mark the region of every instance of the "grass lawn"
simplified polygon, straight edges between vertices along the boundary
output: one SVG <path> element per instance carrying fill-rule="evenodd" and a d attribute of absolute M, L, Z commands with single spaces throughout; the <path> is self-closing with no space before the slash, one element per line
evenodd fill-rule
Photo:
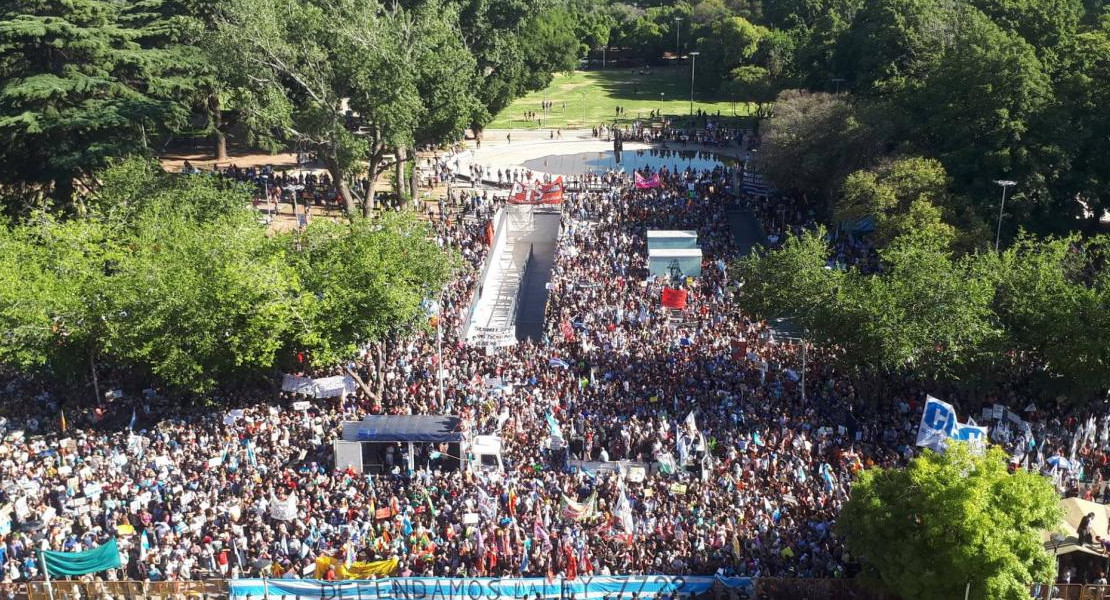
<path fill-rule="evenodd" d="M 638 69 L 619 69 L 595 71 L 578 71 L 568 74 L 556 74 L 551 84 L 544 90 L 536 91 L 518 99 L 498 115 L 487 127 L 495 129 L 588 128 L 604 123 L 629 123 L 638 119 L 648 119 L 650 111 L 661 109 L 664 115 L 674 118 L 688 116 L 690 112 L 690 70 L 688 65 L 654 68 L 642 75 Z M 695 95 L 694 110 L 701 109 L 715 115 L 719 112 L 722 116 L 747 116 L 752 107 L 746 103 L 717 98 L 708 99 Z M 541 104 L 545 99 L 554 103 L 543 125 L 534 120 L 525 121 L 524 112 L 533 111 L 543 120 Z M 616 106 L 624 107 L 626 115 L 617 118 Z"/>

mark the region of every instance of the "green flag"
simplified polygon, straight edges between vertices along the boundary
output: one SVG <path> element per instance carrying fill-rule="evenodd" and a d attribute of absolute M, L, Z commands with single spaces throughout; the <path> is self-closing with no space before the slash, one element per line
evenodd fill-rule
<path fill-rule="evenodd" d="M 75 576 L 99 572 L 113 568 L 121 568 L 121 563 L 116 540 L 113 538 L 108 542 L 92 550 L 81 552 L 42 551 L 42 560 L 45 568 L 50 576 Z"/>

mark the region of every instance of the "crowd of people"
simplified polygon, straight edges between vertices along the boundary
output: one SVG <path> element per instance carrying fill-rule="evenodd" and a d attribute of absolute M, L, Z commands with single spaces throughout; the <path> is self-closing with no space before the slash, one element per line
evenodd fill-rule
<path fill-rule="evenodd" d="M 772 210 L 759 199 L 735 199 L 731 169 L 658 171 L 660 187 L 639 190 L 628 176 L 609 175 L 605 189 L 567 194 L 549 292 L 544 340 L 495 349 L 464 344 L 459 334 L 487 251 L 489 215 L 433 221 L 439 243 L 460 253 L 469 264 L 439 297 L 438 331 L 421 331 L 370 345 L 349 366 L 368 384 L 336 399 L 225 397 L 210 399 L 219 410 L 184 409 L 152 392 L 90 411 L 58 406 L 42 381 L 12 378 L 4 391 L 0 430 L 0 581 L 15 582 L 42 578 L 36 550 L 80 551 L 118 538 L 124 567 L 97 576 L 113 579 L 178 580 L 248 576 L 337 578 L 336 564 L 395 560 L 394 575 L 572 577 L 589 574 L 714 574 L 748 576 L 846 577 L 853 573 L 853 560 L 834 533 L 837 513 L 848 496 L 853 475 L 861 468 L 902 464 L 911 455 L 925 389 L 909 384 L 866 393 L 837 371 L 820 348 L 810 348 L 803 376 L 799 344 L 739 312 L 733 297 L 743 291 L 729 278 L 728 265 L 737 255 L 727 211 L 742 203 L 766 220 Z M 456 467 L 445 447 L 419 445 L 411 472 L 398 444 L 381 473 L 363 473 L 333 460 L 332 445 L 344 423 L 370 415 L 450 414 L 460 417 L 464 435 L 488 434 L 502 437 L 504 472 Z M 1062 419 L 1035 409 L 1022 413 L 1027 427 L 995 436 L 1028 468 L 1049 468 L 1042 455 L 1070 454 L 1074 465 L 1057 478 L 1065 491 L 1081 479 L 1101 481 L 1110 455 L 1110 420 Z M 679 279 L 649 274 L 645 238 L 648 229 L 696 230 L 704 258 L 701 276 Z M 664 287 L 685 291 L 685 309 L 661 306 Z M 811 226 L 809 214 L 786 212 L 791 230 Z M 1020 393 L 973 400 L 1023 405 Z"/>

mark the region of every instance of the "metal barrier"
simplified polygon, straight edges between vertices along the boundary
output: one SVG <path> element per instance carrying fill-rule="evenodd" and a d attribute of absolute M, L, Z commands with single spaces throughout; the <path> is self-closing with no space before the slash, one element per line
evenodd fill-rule
<path fill-rule="evenodd" d="M 1110 600 L 1110 585 L 1080 584 L 1055 584 L 1038 586 L 1034 591 L 1034 598 L 1041 600 Z"/>

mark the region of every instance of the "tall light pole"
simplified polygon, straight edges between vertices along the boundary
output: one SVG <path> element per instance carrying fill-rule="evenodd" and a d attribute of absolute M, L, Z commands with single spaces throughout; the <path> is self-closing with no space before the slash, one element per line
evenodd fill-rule
<path fill-rule="evenodd" d="M 994 180 L 995 183 L 1002 187 L 1002 201 L 1000 207 L 999 217 L 996 234 L 996 241 L 995 248 L 996 254 L 999 250 L 1000 244 L 1000 235 L 1003 215 L 1006 198 L 1006 192 L 1008 187 L 1016 185 L 1016 182 L 1011 180 Z"/>
<path fill-rule="evenodd" d="M 664 97 L 665 93 L 664 92 L 660 92 L 660 104 L 659 117 L 662 118 L 662 112 L 664 105 Z"/>
<path fill-rule="evenodd" d="M 683 18 L 679 17 L 675 17 L 676 29 L 676 51 L 675 55 L 676 59 L 679 59 L 681 55 L 679 42 L 680 38 L 680 24 Z"/>
<path fill-rule="evenodd" d="M 688 54 L 692 58 L 691 67 L 690 101 L 690 110 L 689 110 L 691 117 L 693 114 L 694 86 L 694 82 L 696 62 L 696 58 L 700 53 L 697 51 L 693 51 Z"/>

